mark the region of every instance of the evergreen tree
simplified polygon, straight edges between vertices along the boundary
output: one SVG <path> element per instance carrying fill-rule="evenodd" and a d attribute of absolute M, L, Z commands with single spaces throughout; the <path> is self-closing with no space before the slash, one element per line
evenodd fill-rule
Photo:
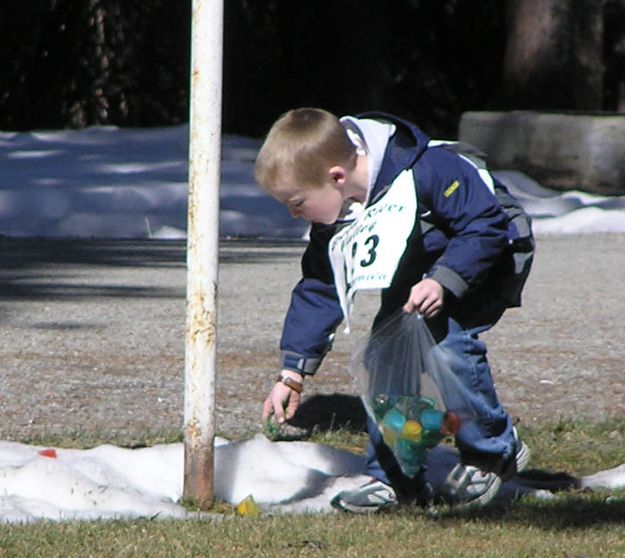
<path fill-rule="evenodd" d="M 4 128 L 15 129 L 78 127 L 103 124 L 130 126 L 171 124 L 187 119 L 189 59 L 190 13 L 187 3 L 174 0 L 44 0 L 32 1 L 19 3 L 11 1 L 0 8 L 2 30 L 9 46 L 0 59 L 5 67 L 0 84 L 0 123 Z"/>

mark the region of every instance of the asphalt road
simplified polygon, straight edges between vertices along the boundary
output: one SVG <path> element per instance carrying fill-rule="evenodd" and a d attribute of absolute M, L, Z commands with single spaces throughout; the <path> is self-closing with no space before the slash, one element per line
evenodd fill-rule
<path fill-rule="evenodd" d="M 177 435 L 183 424 L 185 304 L 185 244 L 178 241 L 104 241 L 88 240 L 0 239 L 0 361 L 3 377 L 0 390 L 0 439 L 31 440 L 43 436 L 104 438 L 122 444 L 142 443 L 156 436 Z M 485 335 L 500 398 L 511 413 L 526 423 L 572 417 L 599 420 L 625 414 L 625 235 L 539 237 L 535 264 L 525 291 L 524 308 L 510 310 L 493 330 Z M 291 288 L 299 277 L 299 259 L 304 245 L 233 241 L 220 245 L 219 311 L 216 430 L 229 438 L 245 438 L 258 430 L 262 400 L 272 383 L 278 360 L 278 339 Z M 353 333 L 345 336 L 340 329 L 333 349 L 315 378 L 307 382 L 303 426 L 336 427 L 351 419 L 353 427 L 361 426 L 362 415 L 346 365 L 348 353 L 365 333 L 376 302 L 375 294 L 358 295 Z"/>

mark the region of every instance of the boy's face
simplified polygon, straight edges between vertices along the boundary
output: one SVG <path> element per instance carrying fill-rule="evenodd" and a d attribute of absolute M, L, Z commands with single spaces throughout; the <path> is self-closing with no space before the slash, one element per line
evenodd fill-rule
<path fill-rule="evenodd" d="M 329 174 L 327 180 L 318 187 L 293 186 L 294 182 L 290 180 L 278 180 L 271 191 L 273 198 L 286 205 L 293 218 L 302 218 L 311 222 L 326 224 L 332 224 L 338 219 L 344 203 L 343 188 L 333 175 Z"/>

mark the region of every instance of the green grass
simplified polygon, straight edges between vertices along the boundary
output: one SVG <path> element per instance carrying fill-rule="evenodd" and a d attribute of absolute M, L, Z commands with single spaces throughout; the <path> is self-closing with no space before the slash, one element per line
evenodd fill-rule
<path fill-rule="evenodd" d="M 30 525 L 0 525 L 0 557 L 184 557 L 188 556 L 231 557 L 378 557 L 480 557 L 557 557 L 568 558 L 625 557 L 625 491 L 610 493 L 567 492 L 547 500 L 532 498 L 479 510 L 441 509 L 434 517 L 417 510 L 406 510 L 369 517 L 341 515 L 317 515 L 238 517 L 228 505 L 218 503 L 215 508 L 220 520 L 161 521 L 157 520 L 59 523 L 43 522 Z M 625 419 L 597 424 L 565 421 L 538 428 L 520 428 L 521 433 L 533 450 L 532 467 L 578 474 L 585 474 L 625 463 Z M 315 441 L 358 452 L 365 444 L 364 436 L 345 431 L 316 434 Z M 159 442 L 158 437 L 150 437 L 151 442 Z"/>

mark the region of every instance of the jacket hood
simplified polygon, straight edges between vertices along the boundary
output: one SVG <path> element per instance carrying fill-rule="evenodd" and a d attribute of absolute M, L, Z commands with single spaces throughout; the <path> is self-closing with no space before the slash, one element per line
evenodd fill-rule
<path fill-rule="evenodd" d="M 427 149 L 430 138 L 415 125 L 398 117 L 381 112 L 366 112 L 358 115 L 358 118 L 366 118 L 389 122 L 395 125 L 396 130 L 387 147 L 383 163 L 372 191 L 370 200 L 374 201 L 394 180 L 402 171 L 413 167 L 416 161 Z"/>

